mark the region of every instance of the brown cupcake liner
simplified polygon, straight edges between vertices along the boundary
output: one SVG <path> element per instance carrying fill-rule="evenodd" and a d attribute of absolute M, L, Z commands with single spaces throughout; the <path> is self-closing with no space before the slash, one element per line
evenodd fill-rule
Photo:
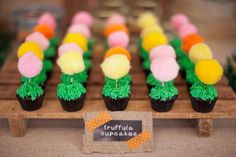
<path fill-rule="evenodd" d="M 16 96 L 16 97 L 20 104 L 23 110 L 29 111 L 33 111 L 41 108 L 44 97 L 44 93 L 43 95 L 38 97 L 37 99 L 33 100 L 32 101 L 29 97 L 25 98 L 21 98 L 17 93 Z"/>
<path fill-rule="evenodd" d="M 193 108 L 196 112 L 205 113 L 211 112 L 214 108 L 216 102 L 218 98 L 217 96 L 215 99 L 211 100 L 204 100 L 197 98 L 193 98 L 195 97 L 190 96 L 190 98 L 192 105 Z"/>
<path fill-rule="evenodd" d="M 178 95 L 174 96 L 169 100 L 166 101 L 158 100 L 150 98 L 151 102 L 151 106 L 153 110 L 160 112 L 166 112 L 172 109 L 173 106 L 176 99 L 177 99 Z"/>
<path fill-rule="evenodd" d="M 59 100 L 64 110 L 71 112 L 75 112 L 76 111 L 81 110 L 84 104 L 85 99 L 86 95 L 87 94 L 83 94 L 82 96 L 81 94 L 81 97 L 74 100 L 66 100 L 59 98 Z"/>
<path fill-rule="evenodd" d="M 124 98 L 114 99 L 103 95 L 103 98 L 106 106 L 108 110 L 113 111 L 120 111 L 125 110 L 127 106 L 129 101 L 129 96 L 128 98 Z"/>

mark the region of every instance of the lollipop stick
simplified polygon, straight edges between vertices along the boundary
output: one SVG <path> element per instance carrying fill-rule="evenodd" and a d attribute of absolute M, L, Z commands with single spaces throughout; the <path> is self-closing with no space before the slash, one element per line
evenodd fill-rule
<path fill-rule="evenodd" d="M 73 74 L 70 78 L 70 82 L 73 83 L 74 78 L 73 80 Z"/>

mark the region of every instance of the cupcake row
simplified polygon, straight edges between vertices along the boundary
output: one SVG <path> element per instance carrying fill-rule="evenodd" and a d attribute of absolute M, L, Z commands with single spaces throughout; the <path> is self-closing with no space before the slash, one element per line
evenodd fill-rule
<path fill-rule="evenodd" d="M 91 15 L 87 12 L 82 11 L 75 14 L 72 20 L 71 24 L 67 30 L 65 37 L 63 39 L 62 43 L 58 49 L 58 56 L 57 63 L 60 68 L 62 72 L 60 82 L 57 88 L 57 95 L 64 110 L 71 112 L 77 111 L 83 108 L 86 95 L 86 85 L 91 67 L 92 65 L 91 60 L 93 48 L 94 41 L 91 36 L 90 28 L 93 23 L 93 19 Z"/>
<path fill-rule="evenodd" d="M 101 65 L 102 70 L 105 76 L 104 83 L 102 91 L 102 95 L 106 106 L 110 111 L 118 111 L 125 110 L 128 104 L 131 93 L 131 81 L 132 79 L 129 73 L 131 65 L 130 66 L 131 57 L 131 53 L 127 50 L 129 43 L 130 38 L 129 37 L 129 31 L 126 25 L 126 20 L 122 15 L 118 14 L 113 14 L 106 20 L 105 31 L 104 29 L 105 45 L 106 49 L 107 49 L 103 58 L 103 61 Z"/>
<path fill-rule="evenodd" d="M 171 110 L 178 95 L 178 91 L 174 84 L 174 80 L 177 76 L 179 71 L 179 66 L 176 60 L 176 56 L 175 51 L 172 46 L 168 45 L 168 40 L 163 30 L 154 14 L 150 13 L 145 13 L 140 15 L 138 19 L 138 26 L 140 27 L 141 31 L 140 39 L 138 41 L 138 48 L 142 63 L 142 66 L 146 74 L 147 78 L 146 82 L 149 89 L 149 96 L 152 108 L 156 111 L 161 112 L 166 112 Z"/>
<path fill-rule="evenodd" d="M 55 30 L 57 25 L 55 18 L 51 13 L 47 12 L 42 14 L 42 16 L 38 19 L 37 24 L 34 28 L 31 34 L 28 35 L 23 42 L 19 47 L 17 51 L 17 55 L 19 59 L 18 62 L 18 69 L 21 75 L 22 75 L 21 80 L 21 86 L 16 90 L 16 96 L 18 100 L 21 105 L 22 109 L 29 111 L 37 110 L 42 106 L 42 102 L 44 97 L 44 91 L 46 80 L 50 78 L 50 75 L 53 67 L 53 63 L 56 52 L 56 48 L 58 43 L 58 39 L 55 34 Z"/>
<path fill-rule="evenodd" d="M 205 39 L 198 34 L 198 30 L 196 26 L 194 26 L 184 14 L 179 13 L 172 16 L 170 22 L 172 27 L 177 33 L 177 37 L 171 40 L 171 44 L 175 49 L 182 76 L 185 80 L 187 85 L 190 96 L 191 102 L 194 110 L 198 112 L 205 113 L 212 111 L 218 98 L 218 94 L 214 86 L 220 79 L 223 74 L 223 69 L 219 62 L 215 59 L 214 59 L 212 51 L 209 46 L 205 43 Z"/>

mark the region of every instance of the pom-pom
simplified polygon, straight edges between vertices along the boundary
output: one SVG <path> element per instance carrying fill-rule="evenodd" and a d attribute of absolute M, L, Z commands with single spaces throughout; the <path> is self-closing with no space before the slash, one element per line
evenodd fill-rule
<path fill-rule="evenodd" d="M 124 17 L 125 16 L 120 15 L 122 14 L 116 13 L 114 14 L 113 14 L 107 19 L 106 23 L 106 27 L 108 27 L 114 24 L 118 24 L 125 25 L 126 21 Z"/>
<path fill-rule="evenodd" d="M 43 24 L 47 25 L 53 29 L 55 29 L 57 25 L 54 15 L 49 12 L 46 12 L 42 14 L 42 17 L 41 15 L 37 23 L 38 24 Z"/>
<path fill-rule="evenodd" d="M 90 13 L 89 13 L 85 11 L 81 11 L 81 12 L 76 13 L 74 16 L 72 20 L 72 24 L 83 24 L 89 26 L 87 27 L 91 27 L 93 23 L 93 18 Z"/>
<path fill-rule="evenodd" d="M 73 43 L 66 43 L 64 44 L 63 44 L 59 47 L 58 52 L 59 57 L 63 55 L 65 53 L 72 51 L 80 53 L 82 55 L 83 55 L 83 51 L 82 50 L 77 44 Z"/>
<path fill-rule="evenodd" d="M 101 67 L 105 76 L 110 78 L 113 79 L 117 79 L 121 78 L 129 73 L 130 67 L 130 63 L 126 56 L 125 55 L 117 54 L 116 55 L 112 55 L 112 56 L 104 60 L 102 64 L 101 63 Z"/>
<path fill-rule="evenodd" d="M 153 48 L 160 45 L 167 44 L 168 42 L 167 37 L 162 33 L 157 33 L 153 34 L 150 34 L 144 37 L 142 41 L 142 46 L 145 50 L 146 51 L 148 52 Z"/>
<path fill-rule="evenodd" d="M 90 28 L 83 24 L 73 24 L 75 25 L 71 25 L 68 29 L 67 33 L 77 33 L 81 34 L 87 38 L 88 39 L 92 38 L 91 37 L 91 34 L 89 29 Z"/>
<path fill-rule="evenodd" d="M 220 79 L 223 74 L 223 69 L 222 67 L 217 60 L 213 59 L 205 59 L 198 61 L 195 67 L 195 72 L 199 80 L 205 84 L 212 85 L 216 83 L 216 82 L 220 80 Z"/>
<path fill-rule="evenodd" d="M 110 48 L 117 47 L 115 46 L 120 46 L 124 48 L 127 48 L 129 43 L 129 39 L 128 35 L 124 32 L 122 31 L 118 31 L 116 32 L 115 32 L 109 35 L 107 41 Z"/>
<path fill-rule="evenodd" d="M 191 47 L 195 44 L 204 42 L 204 38 L 199 35 L 195 34 L 189 34 L 191 35 L 187 35 L 183 40 L 182 44 L 182 48 L 184 52 L 188 53 Z"/>
<path fill-rule="evenodd" d="M 124 55 L 128 58 L 129 62 L 131 60 L 131 56 L 129 51 L 121 47 L 114 47 L 116 48 L 112 48 L 107 51 L 104 57 L 104 61 L 107 57 L 108 58 L 113 55 L 119 54 Z"/>
<path fill-rule="evenodd" d="M 148 35 L 156 33 L 163 33 L 163 29 L 159 26 L 157 25 L 153 25 L 149 27 L 146 27 L 146 28 L 142 30 L 141 35 L 142 39 L 143 38 Z"/>
<path fill-rule="evenodd" d="M 189 23 L 189 21 L 186 15 L 185 15 L 181 13 L 178 13 L 174 15 L 171 17 L 171 25 L 174 29 L 178 31 L 182 26 L 188 23 Z"/>
<path fill-rule="evenodd" d="M 175 59 L 171 58 L 160 57 L 153 60 L 151 64 L 150 69 L 152 73 L 157 80 L 161 82 L 167 82 L 172 80 L 177 77 L 179 69 L 179 67 Z"/>
<path fill-rule="evenodd" d="M 81 49 L 82 47 L 83 52 L 86 52 L 88 48 L 87 41 L 87 40 L 82 34 L 74 33 L 68 33 L 65 37 L 63 41 L 63 43 L 76 43 Z"/>
<path fill-rule="evenodd" d="M 58 58 L 57 63 L 59 66 L 61 70 L 64 74 L 71 75 L 82 72 L 85 68 L 85 66 L 82 55 L 79 53 L 74 51 L 70 51 L 70 52 L 65 53 L 61 56 Z"/>
<path fill-rule="evenodd" d="M 137 23 L 138 27 L 141 27 L 139 28 L 144 29 L 151 26 L 155 25 L 159 24 L 158 23 L 157 19 L 153 13 L 149 12 L 144 12 L 146 13 L 141 14 L 138 19 Z"/>
<path fill-rule="evenodd" d="M 107 37 L 111 34 L 118 31 L 122 31 L 126 33 L 127 34 L 129 34 L 128 28 L 124 25 L 118 24 L 113 24 L 113 25 L 106 27 L 104 32 L 104 36 Z"/>
<path fill-rule="evenodd" d="M 182 39 L 188 35 L 193 34 L 197 34 L 198 32 L 197 27 L 192 24 L 188 23 L 184 25 L 183 25 L 179 30 L 178 34 L 181 39 Z"/>
<path fill-rule="evenodd" d="M 152 49 L 151 50 L 149 54 L 149 57 L 151 61 L 157 58 L 164 57 L 170 58 L 174 58 L 175 60 L 176 56 L 174 49 L 170 46 L 168 45 L 163 45 L 155 47 Z"/>
<path fill-rule="evenodd" d="M 23 45 L 22 43 L 18 49 L 17 54 L 18 58 L 22 57 L 25 54 L 29 52 L 35 53 L 33 54 L 41 60 L 43 60 L 44 56 L 44 54 L 41 48 L 37 43 L 33 42 L 24 42 Z"/>
<path fill-rule="evenodd" d="M 31 78 L 37 75 L 41 72 L 42 68 L 42 62 L 35 56 L 33 52 L 29 52 L 25 54 L 20 58 L 19 57 L 18 66 L 19 72 L 24 76 L 28 78 Z"/>
<path fill-rule="evenodd" d="M 37 43 L 42 49 L 44 51 L 48 48 L 50 43 L 49 41 L 42 33 L 38 32 L 34 32 L 32 33 L 26 37 L 25 41 L 27 42 L 29 41 Z"/>
<path fill-rule="evenodd" d="M 213 57 L 212 51 L 211 50 L 208 45 L 207 45 L 204 43 L 199 43 L 194 45 L 193 45 L 190 50 L 188 54 L 191 61 L 196 64 L 199 61 L 203 59 L 212 59 Z"/>
<path fill-rule="evenodd" d="M 48 39 L 52 39 L 50 38 L 54 37 L 55 33 L 53 29 L 47 25 L 43 24 L 40 24 L 34 27 L 34 31 L 36 31 L 40 32 L 45 35 Z"/>

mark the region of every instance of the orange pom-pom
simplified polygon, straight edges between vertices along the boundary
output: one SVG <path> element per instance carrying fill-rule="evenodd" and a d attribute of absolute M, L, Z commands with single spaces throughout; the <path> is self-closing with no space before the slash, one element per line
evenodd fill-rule
<path fill-rule="evenodd" d="M 40 24 L 34 27 L 34 31 L 37 31 L 43 34 L 49 39 L 51 39 L 55 34 L 54 30 L 50 27 L 48 25 Z"/>
<path fill-rule="evenodd" d="M 131 56 L 129 51 L 123 48 L 118 46 L 119 47 L 112 48 L 107 51 L 104 57 L 104 60 L 109 57 L 116 54 L 120 54 L 124 55 L 128 58 L 129 62 L 131 60 Z"/>
<path fill-rule="evenodd" d="M 120 24 L 113 24 L 113 25 L 106 27 L 105 31 L 104 32 L 104 36 L 108 37 L 111 33 L 118 31 L 123 31 L 127 34 L 129 34 L 128 28 L 124 25 Z"/>
<path fill-rule="evenodd" d="M 195 44 L 204 42 L 204 38 L 199 35 L 195 34 L 191 34 L 187 36 L 183 39 L 182 48 L 184 52 L 188 53 L 191 47 Z"/>

